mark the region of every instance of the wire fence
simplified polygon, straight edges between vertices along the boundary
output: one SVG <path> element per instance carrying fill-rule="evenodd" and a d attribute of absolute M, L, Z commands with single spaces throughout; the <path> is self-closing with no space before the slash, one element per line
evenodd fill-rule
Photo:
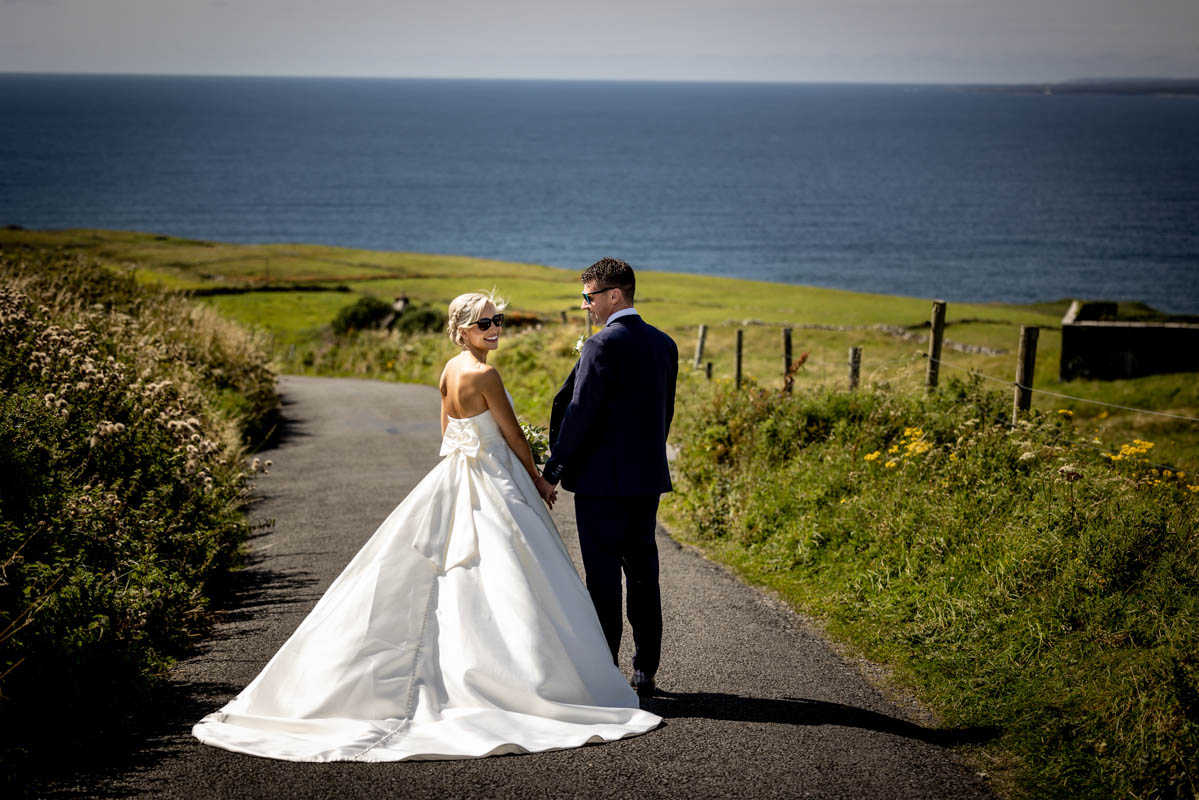
<path fill-rule="evenodd" d="M 965 371 L 987 380 L 1003 384 L 1014 388 L 1018 387 L 1033 392 L 1073 401 L 1168 418 L 1199 423 L 1199 418 L 1150 410 L 1069 395 L 1029 386 L 1023 386 L 1014 381 L 1002 379 L 987 375 L 974 368 L 946 361 L 942 359 L 931 359 L 941 365 Z M 923 358 L 930 359 L 928 353 L 922 353 Z"/>
<path fill-rule="evenodd" d="M 979 378 L 1019 390 L 1029 394 L 1039 394 L 1079 403 L 1192 423 L 1199 423 L 1199 418 L 1186 415 L 1153 410 L 1093 399 L 1038 388 L 1012 380 L 999 378 L 984 373 L 973 367 L 949 361 L 939 357 L 935 358 L 926 352 L 918 352 L 908 357 L 869 362 L 868 364 L 858 363 L 857 369 L 867 368 L 875 374 L 879 369 L 898 364 L 912 364 L 920 358 L 937 365 L 964 371 Z M 853 370 L 855 366 L 849 362 L 836 363 L 813 358 L 804 353 L 799 359 L 792 361 L 784 378 L 785 385 L 789 385 L 797 371 L 810 366 L 818 368 L 821 372 L 840 369 Z M 736 375 L 741 375 L 741 338 L 739 334 L 736 353 Z M 706 330 L 701 330 L 696 360 L 698 365 Z M 856 373 L 849 379 L 854 383 Z M 711 362 L 707 362 L 710 374 Z M 1028 408 L 1026 403 L 1020 408 Z M 786 339 L 789 346 L 789 334 Z"/>

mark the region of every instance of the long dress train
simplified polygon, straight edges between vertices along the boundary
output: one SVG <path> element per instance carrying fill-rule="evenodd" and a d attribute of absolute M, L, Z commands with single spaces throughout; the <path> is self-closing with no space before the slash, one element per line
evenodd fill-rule
<path fill-rule="evenodd" d="M 379 527 L 260 674 L 233 700 L 195 725 L 192 733 L 204 743 L 239 752 L 292 761 L 381 761 L 460 758 L 567 748 L 640 734 L 656 727 L 662 719 L 639 708 L 637 698 L 612 660 L 589 596 L 535 487 L 489 412 L 466 419 L 450 419 L 441 448 L 442 459 Z"/>

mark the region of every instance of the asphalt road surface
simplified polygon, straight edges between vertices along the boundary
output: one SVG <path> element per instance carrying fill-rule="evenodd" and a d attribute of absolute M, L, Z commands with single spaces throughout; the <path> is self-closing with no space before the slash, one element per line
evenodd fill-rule
<path fill-rule="evenodd" d="M 202 745 L 188 733 L 196 719 L 224 704 L 252 679 L 386 515 L 439 459 L 438 394 L 429 387 L 367 381 L 290 377 L 280 379 L 287 425 L 275 449 L 259 455 L 274 461 L 271 473 L 259 479 L 251 517 L 275 522 L 253 538 L 250 565 L 234 576 L 232 596 L 212 638 L 197 655 L 177 665 L 169 689 L 128 714 L 133 733 L 96 746 L 105 757 L 64 774 L 49 794 L 78 797 L 232 798 L 424 798 L 672 797 L 973 798 L 994 796 L 986 778 L 961 762 L 945 745 L 987 737 L 985 732 L 941 729 L 916 722 L 911 705 L 886 699 L 853 664 L 838 656 L 805 620 L 659 532 L 665 629 L 659 695 L 646 706 L 666 718 L 663 727 L 640 737 L 564 751 L 457 761 L 299 764 L 245 756 Z M 563 491 L 553 514 L 580 570 L 571 496 Z"/>

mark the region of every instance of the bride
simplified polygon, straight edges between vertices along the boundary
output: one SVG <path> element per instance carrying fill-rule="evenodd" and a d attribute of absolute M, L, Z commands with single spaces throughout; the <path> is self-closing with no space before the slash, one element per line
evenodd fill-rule
<path fill-rule="evenodd" d="M 556 501 L 556 492 L 538 473 L 499 373 L 486 362 L 502 333 L 504 303 L 493 295 L 473 293 L 459 296 L 449 306 L 448 334 L 463 351 L 447 363 L 440 380 L 443 459 L 384 521 L 263 670 L 236 698 L 195 725 L 192 733 L 204 743 L 243 753 L 293 761 L 381 761 L 467 758 L 568 748 L 640 734 L 655 728 L 662 719 L 639 708 L 636 695 L 615 666 L 589 596 L 573 566 L 545 505 Z"/>

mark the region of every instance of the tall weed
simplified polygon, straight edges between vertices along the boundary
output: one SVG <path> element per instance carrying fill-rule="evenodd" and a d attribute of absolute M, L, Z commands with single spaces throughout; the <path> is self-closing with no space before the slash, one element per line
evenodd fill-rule
<path fill-rule="evenodd" d="M 69 708 L 78 719 L 143 687 L 205 630 L 205 609 L 213 585 L 234 562 L 248 528 L 243 512 L 249 474 L 242 460 L 242 436 L 259 436 L 271 424 L 279 406 L 265 350 L 255 339 L 209 311 L 78 258 L 54 253 L 0 253 L 0 582 L 0 718 L 7 733 L 0 744 L 8 758 L 36 745 L 23 720 L 51 718 Z"/>

